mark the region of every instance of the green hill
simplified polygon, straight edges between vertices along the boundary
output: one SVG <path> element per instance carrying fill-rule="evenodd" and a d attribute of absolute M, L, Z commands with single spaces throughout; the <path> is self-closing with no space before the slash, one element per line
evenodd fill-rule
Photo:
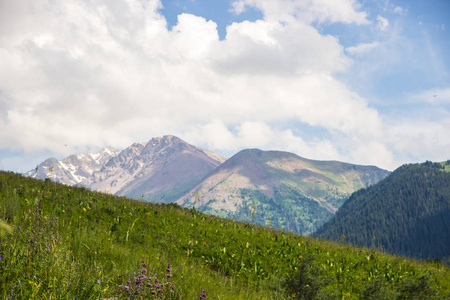
<path fill-rule="evenodd" d="M 151 204 L 62 185 L 48 180 L 44 181 L 28 178 L 12 173 L 0 172 L 0 299 L 127 299 L 252 299 L 301 299 L 300 294 L 309 299 L 444 299 L 450 296 L 450 269 L 436 262 L 428 263 L 384 254 L 373 250 L 338 244 L 205 215 L 193 209 L 183 209 L 173 204 Z"/>
<path fill-rule="evenodd" d="M 344 241 L 356 245 L 370 247 L 378 247 L 388 252 L 417 258 L 428 259 L 438 258 L 446 260 L 450 257 L 450 173 L 443 171 L 448 169 L 450 162 L 442 163 L 427 162 L 422 164 L 403 165 L 386 178 L 375 185 L 355 192 L 349 199 L 338 211 L 335 216 L 314 234 L 317 237 L 334 240 L 341 240 L 341 236 L 345 235 Z"/>

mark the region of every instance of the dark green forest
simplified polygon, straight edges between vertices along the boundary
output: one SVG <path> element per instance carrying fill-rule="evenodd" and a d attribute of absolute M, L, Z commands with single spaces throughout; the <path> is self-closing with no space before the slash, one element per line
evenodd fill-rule
<path fill-rule="evenodd" d="M 334 240 L 361 246 L 377 248 L 387 252 L 422 259 L 440 259 L 449 262 L 450 250 L 450 173 L 446 172 L 450 165 L 448 161 L 444 163 L 434 163 L 427 161 L 426 163 L 403 165 L 386 178 L 375 185 L 358 191 L 352 194 L 348 201 L 341 207 L 333 218 L 322 226 L 313 236 L 320 238 Z"/>
<path fill-rule="evenodd" d="M 304 195 L 294 188 L 284 185 L 274 188 L 274 197 L 269 197 L 260 191 L 251 189 L 240 189 L 242 201 L 235 212 L 221 211 L 217 211 L 210 209 L 206 204 L 197 208 L 202 212 L 223 217 L 237 221 L 246 222 L 279 230 L 283 230 L 296 233 L 311 233 L 331 218 L 333 214 L 313 199 Z"/>

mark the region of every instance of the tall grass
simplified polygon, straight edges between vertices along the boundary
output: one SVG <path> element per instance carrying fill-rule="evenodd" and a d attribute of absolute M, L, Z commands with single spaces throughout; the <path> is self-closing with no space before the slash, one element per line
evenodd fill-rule
<path fill-rule="evenodd" d="M 38 181 L 11 173 L 0 172 L 0 214 L 1 218 L 0 235 L 0 298 L 11 299 L 100 299 L 104 298 L 131 299 L 276 299 L 295 298 L 298 293 L 292 291 L 289 282 L 297 282 L 297 288 L 302 286 L 296 278 L 310 278 L 309 274 L 319 274 L 329 279 L 318 289 L 322 295 L 336 299 L 357 299 L 367 294 L 387 291 L 396 297 L 408 286 L 414 286 L 422 276 L 431 294 L 437 292 L 436 297 L 448 297 L 450 292 L 449 268 L 438 263 L 429 263 L 391 256 L 373 250 L 346 246 L 243 223 L 239 223 L 202 214 L 195 210 L 182 209 L 176 205 L 157 205 L 65 186 L 48 181 Z M 306 265 L 311 266 L 315 272 L 299 275 Z M 378 291 L 372 282 L 380 282 Z M 307 257 L 314 257 L 313 261 L 304 262 Z"/>

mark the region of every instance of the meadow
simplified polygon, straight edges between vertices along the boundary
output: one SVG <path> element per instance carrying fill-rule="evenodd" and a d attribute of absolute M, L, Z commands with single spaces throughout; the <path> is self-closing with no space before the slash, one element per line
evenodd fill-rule
<path fill-rule="evenodd" d="M 439 261 L 421 261 L 389 255 L 375 249 L 355 247 L 220 218 L 200 213 L 195 209 L 185 209 L 173 204 L 154 204 L 62 185 L 48 180 L 35 180 L 9 172 L 0 172 L 0 298 L 5 299 L 392 299 L 450 299 L 450 268 Z"/>

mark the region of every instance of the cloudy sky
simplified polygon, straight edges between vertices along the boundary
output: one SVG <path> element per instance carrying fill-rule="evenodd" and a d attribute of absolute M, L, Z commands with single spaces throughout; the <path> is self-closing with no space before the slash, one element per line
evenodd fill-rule
<path fill-rule="evenodd" d="M 61 159 L 71 154 L 96 151 L 107 145 L 122 149 L 132 144 L 167 134 L 176 135 L 188 142 L 230 156 L 244 148 L 291 151 L 303 157 L 322 160 L 337 160 L 360 164 L 373 165 L 392 170 L 405 163 L 429 160 L 442 161 L 450 158 L 450 1 L 444 0 L 173 0 L 16 0 L 0 0 L 0 169 L 24 172 L 51 156 Z"/>

